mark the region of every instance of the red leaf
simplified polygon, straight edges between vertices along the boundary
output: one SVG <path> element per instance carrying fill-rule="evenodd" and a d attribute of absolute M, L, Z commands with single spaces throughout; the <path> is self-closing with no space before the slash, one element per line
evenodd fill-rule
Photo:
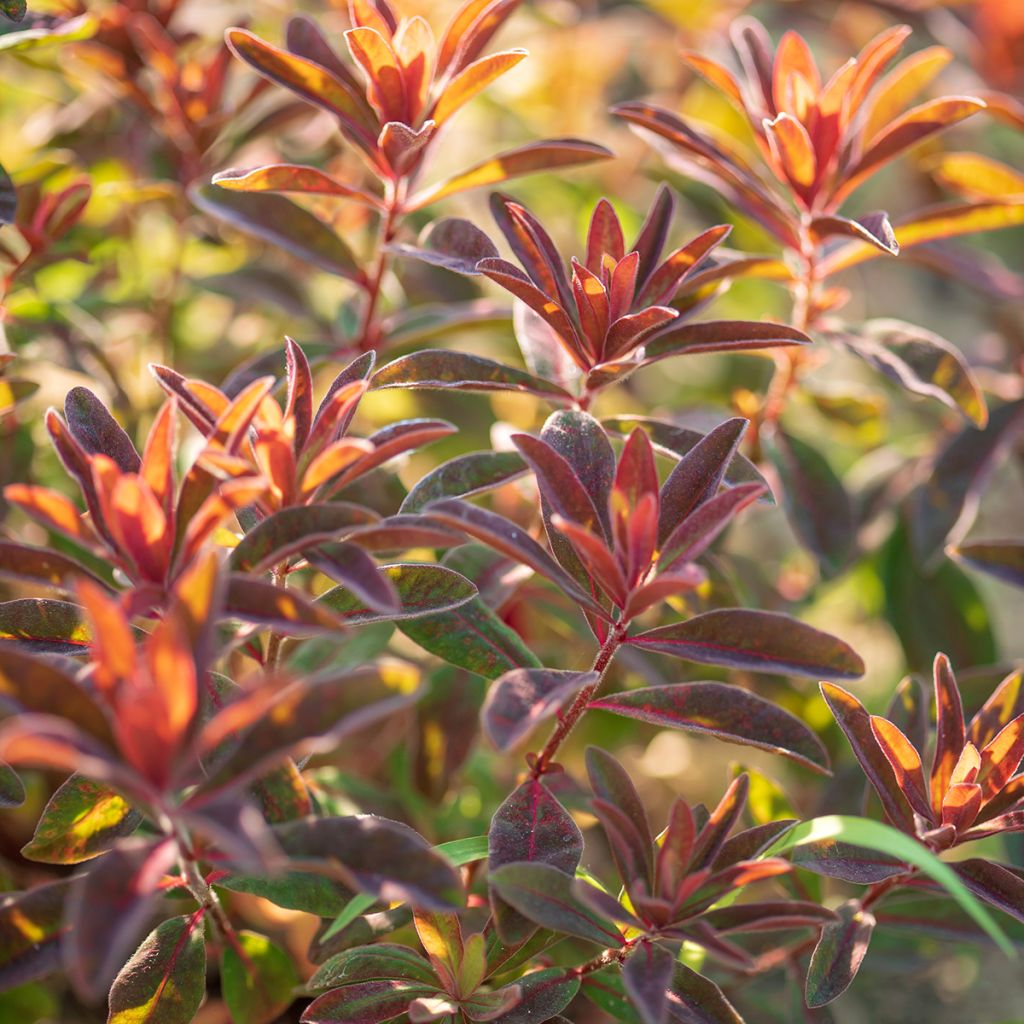
<path fill-rule="evenodd" d="M 539 722 L 552 715 L 578 690 L 596 681 L 597 675 L 592 672 L 576 672 L 559 670 L 520 668 L 505 673 L 493 682 L 481 711 L 481 718 L 484 730 L 497 748 L 502 751 L 510 750 L 526 737 Z"/>

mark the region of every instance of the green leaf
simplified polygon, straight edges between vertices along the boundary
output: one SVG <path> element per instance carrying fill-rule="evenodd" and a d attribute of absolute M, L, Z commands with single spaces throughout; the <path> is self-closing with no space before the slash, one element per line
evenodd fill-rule
<path fill-rule="evenodd" d="M 108 1024 L 189 1024 L 194 1018 L 206 994 L 206 953 L 202 920 L 196 917 L 182 916 L 163 922 L 146 939 L 118 975 L 110 991 Z"/>
<path fill-rule="evenodd" d="M 83 654 L 91 638 L 89 628 L 83 619 L 81 607 L 67 602 L 47 599 L 23 598 L 0 603 L 0 641 L 13 641 L 12 645 L 33 653 L 52 653 L 70 655 Z"/>
<path fill-rule="evenodd" d="M 420 983 L 392 979 L 367 981 L 341 987 L 325 993 L 315 1000 L 304 1012 L 302 1018 L 303 1024 L 379 1024 L 397 1018 L 405 1019 L 410 1002 L 419 998 L 430 998 L 440 994 L 438 988 Z"/>
<path fill-rule="evenodd" d="M 291 958 L 265 936 L 249 931 L 236 932 L 237 950 L 234 944 L 226 943 L 221 960 L 221 983 L 223 996 L 234 1024 L 267 1024 L 279 1015 L 294 999 L 294 991 L 300 980 Z"/>
<path fill-rule="evenodd" d="M 0 52 L 23 52 L 51 44 L 74 42 L 92 37 L 99 27 L 99 19 L 93 14 L 85 14 L 66 20 L 54 27 L 32 28 L 0 35 Z M 18 0 L 7 0 L 7 2 L 18 2 Z"/>
<path fill-rule="evenodd" d="M 530 649 L 513 629 L 505 624 L 478 596 L 453 609 L 397 622 L 398 629 L 420 646 L 449 663 L 476 673 L 488 679 L 494 679 L 516 668 L 540 668 L 540 662 Z"/>
<path fill-rule="evenodd" d="M 246 875 L 233 875 L 217 880 L 217 886 L 233 891 L 259 896 L 281 907 L 326 918 L 342 913 L 345 907 L 363 896 L 352 897 L 351 890 L 334 880 L 315 873 L 296 871 L 286 871 L 269 877 Z"/>
<path fill-rule="evenodd" d="M 317 602 L 330 609 L 346 623 L 362 623 L 381 620 L 398 621 L 450 610 L 471 601 L 477 594 L 476 586 L 459 574 L 441 565 L 408 563 L 382 566 L 381 573 L 393 584 L 399 595 L 402 608 L 397 612 L 378 613 L 368 608 L 359 598 L 343 587 L 336 587 L 319 598 Z"/>
<path fill-rule="evenodd" d="M 331 228 L 310 212 L 283 196 L 270 193 L 248 193 L 231 191 L 211 185 L 191 189 L 191 199 L 201 210 L 251 235 L 280 247 L 292 255 L 330 273 L 361 283 L 363 275 L 350 248 Z"/>
<path fill-rule="evenodd" d="M 488 837 L 484 835 L 451 841 L 439 845 L 433 848 L 443 855 L 455 866 L 461 866 L 488 858 Z"/>
<path fill-rule="evenodd" d="M 419 953 L 405 946 L 386 943 L 381 943 L 347 950 L 331 958 L 320 967 L 306 985 L 310 991 L 319 992 L 354 983 L 373 980 L 402 980 L 432 986 L 437 984 L 437 979 L 432 967 Z"/>
<path fill-rule="evenodd" d="M 26 794 L 22 782 L 12 767 L 4 762 L 0 762 L 0 808 L 11 808 L 20 806 L 25 800 Z"/>
<path fill-rule="evenodd" d="M 42 812 L 31 841 L 22 848 L 21 854 L 29 860 L 53 864 L 78 864 L 107 851 L 121 838 L 135 832 L 143 818 L 123 797 L 108 786 L 76 774 L 67 779 L 55 792 Z"/>
<path fill-rule="evenodd" d="M 838 815 L 818 817 L 795 827 L 766 849 L 761 857 L 777 856 L 795 846 L 835 839 L 891 855 L 915 867 L 941 885 L 1000 948 L 1011 959 L 1016 958 L 1015 948 L 989 913 L 971 893 L 950 866 L 940 860 L 920 843 L 890 826 L 864 818 Z"/>
<path fill-rule="evenodd" d="M 462 497 L 491 490 L 519 477 L 528 472 L 523 458 L 515 452 L 479 451 L 463 455 L 442 464 L 421 478 L 402 503 L 400 513 L 418 512 L 431 502 L 447 497 Z"/>
<path fill-rule="evenodd" d="M 840 573 L 849 561 L 855 544 L 855 525 L 852 502 L 842 482 L 823 455 L 814 447 L 778 429 L 766 447 L 783 485 L 783 506 L 798 538 L 820 561 L 823 574 L 829 578 Z"/>
<path fill-rule="evenodd" d="M 562 968 L 549 968 L 530 972 L 517 979 L 516 984 L 521 992 L 520 1002 L 507 1013 L 498 1018 L 496 1024 L 534 1024 L 539 1021 L 560 1020 L 556 1015 L 566 1008 L 580 989 L 580 979 Z"/>
<path fill-rule="evenodd" d="M 513 391 L 561 402 L 570 401 L 572 396 L 562 388 L 530 373 L 473 354 L 437 349 L 427 349 L 398 358 L 385 366 L 371 378 L 371 387 L 378 389 L 399 387 L 483 392 L 496 391 Z"/>

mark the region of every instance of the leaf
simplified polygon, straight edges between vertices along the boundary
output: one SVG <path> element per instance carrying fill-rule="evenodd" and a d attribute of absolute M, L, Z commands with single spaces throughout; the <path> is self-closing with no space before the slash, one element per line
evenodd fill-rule
<path fill-rule="evenodd" d="M 381 571 L 373 557 L 357 543 L 344 542 L 326 545 L 315 551 L 306 551 L 307 559 L 322 572 L 341 585 L 349 599 L 359 601 L 371 614 L 376 613 L 386 617 L 403 611 L 397 590 L 385 573 Z"/>
<path fill-rule="evenodd" d="M 850 350 L 891 379 L 913 393 L 936 399 L 948 407 L 958 410 L 977 427 L 983 428 L 989 418 L 981 388 L 963 356 L 952 344 L 935 334 L 915 325 L 892 319 L 869 320 L 855 329 L 839 331 L 837 336 Z"/>
<path fill-rule="evenodd" d="M 480 260 L 498 256 L 498 251 L 488 236 L 471 222 L 462 218 L 444 218 L 432 223 L 421 235 L 417 245 L 393 244 L 389 250 L 404 256 L 467 275 L 477 275 L 477 264 Z"/>
<path fill-rule="evenodd" d="M 4 167 L 0 164 L 0 226 L 15 223 L 18 205 L 17 193 L 12 179 Z"/>
<path fill-rule="evenodd" d="M 515 49 L 488 55 L 470 63 L 459 71 L 448 83 L 431 112 L 432 119 L 439 126 L 495 79 L 516 65 L 527 55 L 527 51 L 522 49 Z"/>
<path fill-rule="evenodd" d="M 857 884 L 873 884 L 905 873 L 907 867 L 902 860 L 836 840 L 824 840 L 819 842 L 804 844 L 793 849 L 791 858 L 794 865 L 826 877 L 835 878 Z"/>
<path fill-rule="evenodd" d="M 389 979 L 385 980 L 361 982 L 335 989 L 320 996 L 304 1011 L 301 1019 L 304 1024 L 377 1024 L 404 1016 L 412 1000 L 434 996 L 440 991 L 436 986 L 431 987 L 420 983 Z"/>
<path fill-rule="evenodd" d="M 141 465 L 141 459 L 132 441 L 95 394 L 85 387 L 75 387 L 70 390 L 65 398 L 64 409 L 69 431 L 86 454 L 105 454 L 125 473 L 138 473 Z"/>
<path fill-rule="evenodd" d="M 0 702 L 13 704 L 21 711 L 57 715 L 109 748 L 113 745 L 113 736 L 107 716 L 82 685 L 55 664 L 26 654 L 6 646 L 0 646 Z"/>
<path fill-rule="evenodd" d="M 277 906 L 325 918 L 338 916 L 352 898 L 351 890 L 334 880 L 312 872 L 287 871 L 268 877 L 234 874 L 218 880 L 216 886 L 235 892 L 250 894 L 269 901 Z"/>
<path fill-rule="evenodd" d="M 346 817 L 312 818 L 275 827 L 274 833 L 294 867 L 304 867 L 337 874 L 344 883 L 388 902 L 405 902 L 430 910 L 446 911 L 463 906 L 464 898 L 458 874 L 445 856 L 430 847 L 418 833 L 403 824 L 372 815 L 359 815 Z"/>
<path fill-rule="evenodd" d="M 817 240 L 822 241 L 834 236 L 845 236 L 865 241 L 885 253 L 894 256 L 899 255 L 900 247 L 887 214 L 883 210 L 863 215 L 859 218 L 848 218 L 835 214 L 815 217 L 811 222 L 811 232 Z"/>
<path fill-rule="evenodd" d="M 492 818 L 488 835 L 488 866 L 490 872 L 512 863 L 529 862 L 540 863 L 560 872 L 570 879 L 578 866 L 583 850 L 582 836 L 574 821 L 543 783 L 531 778 L 518 786 L 499 807 Z M 507 945 L 526 941 L 534 927 L 492 890 L 491 904 L 499 934 Z"/>
<path fill-rule="evenodd" d="M 914 671 L 929 670 L 936 650 L 944 650 L 955 664 L 991 664 L 996 658 L 996 646 L 989 614 L 973 582 L 956 564 L 943 560 L 933 572 L 924 571 L 910 549 L 905 526 L 899 525 L 880 554 L 879 571 L 885 598 L 885 615 L 895 631 L 903 648 L 909 668 Z"/>
<path fill-rule="evenodd" d="M 712 981 L 677 961 L 674 967 L 672 987 L 669 994 L 669 1014 L 671 1019 L 682 1024 L 743 1024 L 742 1020 L 720 990 Z"/>
<path fill-rule="evenodd" d="M 777 429 L 768 446 L 768 452 L 783 484 L 783 502 L 788 518 L 801 542 L 817 556 L 826 577 L 838 575 L 849 562 L 855 543 L 855 523 L 852 502 L 842 482 L 823 455 L 810 445 Z"/>
<path fill-rule="evenodd" d="M 60 939 L 66 928 L 64 921 L 64 910 L 69 881 L 63 880 L 37 886 L 25 892 L 4 893 L 0 898 L 0 989 L 5 991 L 62 969 Z"/>
<path fill-rule="evenodd" d="M 338 740 L 399 711 L 415 701 L 414 685 L 419 676 L 416 672 L 394 662 L 371 664 L 336 676 L 300 679 L 283 688 L 274 681 L 246 692 L 225 707 L 202 728 L 196 746 L 201 758 L 210 758 L 227 740 L 236 743 L 232 752 L 221 760 L 201 784 L 201 790 L 207 793 L 251 779 L 297 748 L 309 753 L 335 748 Z"/>
<path fill-rule="evenodd" d="M 476 391 L 515 391 L 561 402 L 572 401 L 572 396 L 562 388 L 539 377 L 474 354 L 436 349 L 427 349 L 398 358 L 381 368 L 371 379 L 371 387 L 375 389 L 403 387 Z"/>
<path fill-rule="evenodd" d="M 28 580 L 66 592 L 72 592 L 78 580 L 86 579 L 106 589 L 106 584 L 77 561 L 57 551 L 33 547 L 12 542 L 0 541 L 0 576 L 16 580 Z"/>
<path fill-rule="evenodd" d="M 520 1002 L 508 1012 L 496 1019 L 498 1024 L 533 1024 L 544 1021 L 561 1021 L 557 1015 L 569 1005 L 581 987 L 579 978 L 558 967 L 531 971 L 517 979 L 516 984 L 521 990 Z"/>
<path fill-rule="evenodd" d="M 75 655 L 83 654 L 90 641 L 90 633 L 79 606 L 66 602 L 47 599 L 23 598 L 0 603 L 0 642 L 5 650 L 17 648 L 33 653 Z"/>
<path fill-rule="evenodd" d="M 272 628 L 286 635 L 307 635 L 321 632 L 336 633 L 345 629 L 345 623 L 331 612 L 330 607 L 313 600 L 297 589 L 279 587 L 270 582 L 239 573 L 232 573 L 229 578 L 223 616 Z"/>
<path fill-rule="evenodd" d="M 1012 227 L 1024 222 L 1024 204 L 1017 202 L 972 201 L 940 204 L 918 212 L 895 224 L 903 255 L 914 247 L 966 234 Z M 862 242 L 854 242 L 838 247 L 819 263 L 819 270 L 823 278 L 878 256 L 879 251 L 875 246 Z"/>
<path fill-rule="evenodd" d="M 487 299 L 477 299 L 463 302 L 418 305 L 410 309 L 399 310 L 382 321 L 381 330 L 391 349 L 408 348 L 469 327 L 506 326 L 510 317 L 507 308 Z"/>
<path fill-rule="evenodd" d="M 982 431 L 968 425 L 948 441 L 936 457 L 930 473 L 908 496 L 906 506 L 909 536 L 914 554 L 925 566 L 940 555 L 947 540 L 955 544 L 970 525 L 977 507 L 980 489 L 1006 447 L 1024 426 L 1024 398 L 1001 406 L 991 412 L 987 426 Z"/>
<path fill-rule="evenodd" d="M 206 994 L 206 953 L 202 921 L 197 917 L 182 916 L 165 921 L 150 934 L 117 976 L 110 990 L 108 1024 L 189 1024 L 194 1018 Z"/>
<path fill-rule="evenodd" d="M 493 744 L 502 752 L 513 748 L 533 730 L 539 722 L 553 715 L 574 693 L 597 680 L 597 673 L 537 668 L 514 668 L 498 677 L 490 689 L 481 712 L 483 727 Z"/>
<path fill-rule="evenodd" d="M 172 840 L 126 839 L 73 879 L 68 901 L 67 918 L 68 929 L 62 940 L 68 978 L 83 1000 L 92 1002 L 103 995 L 135 945 L 158 900 L 160 882 L 177 860 L 177 846 Z"/>
<path fill-rule="evenodd" d="M 90 38 L 96 33 L 100 25 L 100 19 L 91 14 L 84 14 L 61 21 L 55 28 L 47 26 L 6 33 L 0 36 L 0 52 L 24 52 L 54 43 L 73 42 Z M 7 0 L 17 4 L 21 0 Z"/>
<path fill-rule="evenodd" d="M 803 332 L 788 326 L 757 321 L 706 321 L 669 328 L 644 345 L 642 365 L 646 366 L 665 358 L 711 352 L 740 350 L 748 351 L 810 343 L 809 337 Z"/>
<path fill-rule="evenodd" d="M 591 701 L 588 706 L 657 725 L 712 735 L 721 740 L 757 747 L 787 757 L 823 774 L 828 774 L 829 766 L 827 752 L 815 734 L 798 718 L 774 704 L 742 688 L 711 682 L 698 682 L 667 685 L 628 691 Z"/>
<path fill-rule="evenodd" d="M 811 956 L 806 982 L 805 994 L 808 1007 L 815 1008 L 828 1004 L 844 993 L 854 979 L 866 954 L 876 920 L 871 912 L 862 909 L 858 900 L 850 900 L 836 908 L 839 920 L 825 924 Z"/>
<path fill-rule="evenodd" d="M 12 767 L 0 760 L 0 809 L 14 808 L 24 804 L 26 797 L 26 792 L 20 779 Z"/>
<path fill-rule="evenodd" d="M 668 997 L 674 974 L 675 959 L 669 951 L 659 944 L 650 942 L 640 942 L 622 965 L 622 975 L 625 988 L 630 1000 L 638 1011 L 644 1024 L 664 1024 L 668 1014 Z"/>
<path fill-rule="evenodd" d="M 244 929 L 235 933 L 235 943 L 225 943 L 221 959 L 220 970 L 222 994 L 234 1024 L 269 1024 L 291 1003 L 300 980 L 296 969 L 289 955 L 264 936 Z"/>
<path fill-rule="evenodd" d="M 400 563 L 380 567 L 381 574 L 392 583 L 398 594 L 400 610 L 381 613 L 369 608 L 349 590 L 343 587 L 336 587 L 320 597 L 316 604 L 332 611 L 339 619 L 348 624 L 378 621 L 399 621 L 452 610 L 472 600 L 477 594 L 476 587 L 463 576 L 441 565 L 429 564 Z"/>
<path fill-rule="evenodd" d="M 436 986 L 437 979 L 431 966 L 420 954 L 406 946 L 387 943 L 382 943 L 347 950 L 327 960 L 306 983 L 306 987 L 315 993 L 342 986 L 369 980 L 394 980 L 412 982 L 427 986 Z"/>
<path fill-rule="evenodd" d="M 1024 542 L 1014 541 L 977 541 L 963 544 L 947 549 L 948 554 L 968 566 L 1020 587 L 1024 587 Z"/>
<path fill-rule="evenodd" d="M 77 864 L 97 856 L 113 847 L 118 840 L 133 833 L 144 819 L 120 794 L 105 785 L 76 774 L 66 780 L 54 793 L 41 814 L 31 841 L 22 848 L 21 855 L 32 861 L 54 864 Z"/>
<path fill-rule="evenodd" d="M 944 888 L 963 909 L 1012 960 L 1016 954 L 1012 945 L 986 910 L 970 893 L 951 866 L 944 863 L 916 840 L 884 824 L 863 818 L 835 815 L 829 815 L 799 824 L 771 845 L 762 855 L 774 857 L 796 846 L 832 839 L 838 839 L 888 854 L 916 867 Z"/>
<path fill-rule="evenodd" d="M 618 416 L 604 419 L 602 423 L 608 431 L 625 436 L 637 427 L 643 428 L 648 434 L 653 446 L 663 453 L 678 458 L 685 456 L 708 435 L 701 432 L 656 419 L 634 416 Z M 765 489 L 766 495 L 765 500 L 771 503 L 773 499 L 771 490 L 756 466 L 740 453 L 735 452 L 725 470 L 724 483 L 730 486 L 749 483 L 760 483 Z"/>
<path fill-rule="evenodd" d="M 360 506 L 342 502 L 326 503 L 284 508 L 265 518 L 248 531 L 231 553 L 229 564 L 234 571 L 254 573 L 261 571 L 306 547 L 325 541 L 334 540 L 351 528 L 378 521 L 376 514 Z"/>
<path fill-rule="evenodd" d="M 605 147 L 573 138 L 563 138 L 531 143 L 521 147 L 501 153 L 470 168 L 441 183 L 427 188 L 412 196 L 405 205 L 405 211 L 410 212 L 467 189 L 483 187 L 528 174 L 589 163 L 597 160 L 610 158 L 613 154 Z"/>
<path fill-rule="evenodd" d="M 14 22 L 20 22 L 25 16 L 29 10 L 28 4 L 23 0 L 3 0 L 0 3 L 0 13 L 9 18 Z"/>
<path fill-rule="evenodd" d="M 656 628 L 627 638 L 627 642 L 646 649 L 705 664 L 722 665 L 728 667 L 813 677 L 855 678 L 863 674 L 864 666 L 859 656 L 845 642 L 783 614 L 734 608 L 709 611 L 682 622 Z"/>
<path fill-rule="evenodd" d="M 1024 199 L 1024 175 L 1010 166 L 976 153 L 942 153 L 937 159 L 932 170 L 933 176 L 943 185 L 969 198 L 1002 200 L 1011 199 L 1019 200 Z"/>
<path fill-rule="evenodd" d="M 422 477 L 412 489 L 402 503 L 400 513 L 417 513 L 433 501 L 451 497 L 463 497 L 493 490 L 527 473 L 527 466 L 519 453 L 508 451 L 501 452 L 488 450 L 465 454 L 443 463 Z"/>
<path fill-rule="evenodd" d="M 292 164 L 272 164 L 244 171 L 232 169 L 219 172 L 211 179 L 213 185 L 223 189 L 246 192 L 293 192 L 308 195 L 322 195 L 340 198 L 349 198 L 375 208 L 381 208 L 381 202 L 377 197 L 358 187 L 341 182 L 315 167 Z"/>
<path fill-rule="evenodd" d="M 610 754 L 599 747 L 592 746 L 587 748 L 585 755 L 588 779 L 596 799 L 614 808 L 622 817 L 615 824 L 622 839 L 631 850 L 623 851 L 631 854 L 638 869 L 645 872 L 649 883 L 653 880 L 654 872 L 653 840 L 648 819 L 639 795 L 626 769 Z M 608 824 L 606 815 L 598 815 L 604 825 Z M 616 844 L 612 843 L 612 853 L 617 854 Z"/>
<path fill-rule="evenodd" d="M 190 195 L 195 205 L 204 212 L 262 240 L 278 246 L 293 256 L 325 271 L 361 284 L 364 277 L 349 247 L 338 235 L 311 213 L 285 197 L 270 193 L 252 193 L 234 192 L 211 184 L 191 189 Z"/>
<path fill-rule="evenodd" d="M 999 864 L 979 858 L 969 858 L 951 865 L 953 869 L 970 891 L 977 896 L 1019 921 L 1024 921 L 1024 881 L 1012 870 Z M 995 938 L 989 929 L 985 929 L 991 937 Z"/>
<path fill-rule="evenodd" d="M 833 194 L 832 201 L 837 205 L 848 196 L 864 181 L 884 165 L 909 148 L 952 125 L 984 109 L 984 102 L 969 96 L 949 96 L 928 101 L 907 111 L 892 121 L 867 145 L 854 166 L 843 170 L 842 182 Z"/>
<path fill-rule="evenodd" d="M 608 924 L 586 903 L 577 896 L 573 887 L 573 878 L 547 863 L 514 862 L 489 871 L 489 883 L 502 900 L 534 923 L 558 932 L 589 940 L 602 946 L 622 945 L 622 936 L 614 926 Z"/>
<path fill-rule="evenodd" d="M 573 578 L 527 533 L 516 523 L 492 512 L 457 499 L 445 499 L 428 505 L 427 511 L 430 517 L 465 533 L 546 578 L 587 610 L 606 618 L 608 614 L 589 594 L 582 590 Z"/>
<path fill-rule="evenodd" d="M 539 668 L 540 662 L 519 635 L 502 621 L 478 596 L 453 609 L 399 621 L 398 628 L 422 648 L 450 663 L 492 680 L 516 668 Z"/>

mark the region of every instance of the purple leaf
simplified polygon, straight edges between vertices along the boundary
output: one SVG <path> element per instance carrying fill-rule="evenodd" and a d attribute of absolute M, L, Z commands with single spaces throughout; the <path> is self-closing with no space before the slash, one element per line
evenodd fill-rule
<path fill-rule="evenodd" d="M 668 685 L 623 692 L 592 701 L 589 706 L 657 725 L 707 734 L 722 740 L 756 747 L 780 754 L 826 775 L 829 769 L 827 752 L 815 734 L 798 718 L 774 704 L 742 688 L 711 682 L 694 682 Z"/>
<path fill-rule="evenodd" d="M 84 451 L 88 454 L 101 454 L 110 457 L 124 473 L 138 473 L 142 461 L 132 441 L 93 392 L 84 387 L 74 387 L 66 395 L 64 409 L 69 431 Z"/>
<path fill-rule="evenodd" d="M 586 750 L 586 768 L 591 787 L 596 797 L 618 809 L 630 824 L 625 839 L 633 838 L 634 853 L 637 864 L 644 869 L 649 880 L 653 877 L 653 840 L 646 811 L 628 773 L 613 756 L 600 748 L 592 746 Z"/>
<path fill-rule="evenodd" d="M 398 610 L 381 613 L 370 608 L 355 594 L 344 587 L 336 587 L 320 597 L 316 603 L 333 612 L 343 623 L 360 623 L 406 619 L 451 610 L 473 599 L 477 592 L 475 586 L 457 572 L 435 564 L 400 563 L 379 567 L 379 571 L 393 586 L 397 592 L 400 604 Z"/>
<path fill-rule="evenodd" d="M 705 664 L 721 665 L 733 668 L 812 677 L 855 678 L 863 674 L 864 666 L 859 656 L 841 640 L 781 613 L 732 608 L 710 611 L 682 622 L 652 629 L 628 638 L 628 642 L 642 648 Z"/>
<path fill-rule="evenodd" d="M 583 840 L 579 829 L 569 814 L 539 780 L 531 779 L 523 783 L 502 803 L 493 816 L 488 835 L 488 863 L 490 872 L 513 863 L 528 862 L 544 864 L 570 878 L 578 865 L 583 852 Z M 499 933 L 506 944 L 522 942 L 533 932 L 533 925 L 492 891 L 492 907 Z"/>
<path fill-rule="evenodd" d="M 60 939 L 65 929 L 64 912 L 70 879 L 37 886 L 25 892 L 6 893 L 0 896 L 0 989 L 7 990 L 43 977 L 61 969 Z"/>
<path fill-rule="evenodd" d="M 534 668 L 518 668 L 501 675 L 492 685 L 481 712 L 482 724 L 489 738 L 500 751 L 508 751 L 529 734 L 539 722 L 555 713 L 569 697 L 585 686 L 592 684 L 598 677 L 596 673 Z"/>
<path fill-rule="evenodd" d="M 98 860 L 85 872 L 75 877 L 69 895 L 67 915 L 68 929 L 62 941 L 69 979 L 83 1000 L 92 1001 L 102 996 L 134 947 L 159 898 L 159 884 L 178 859 L 177 846 L 172 840 L 127 839 Z"/>
<path fill-rule="evenodd" d="M 462 218 L 444 218 L 430 224 L 421 236 L 417 246 L 397 244 L 389 248 L 396 253 L 464 274 L 473 275 L 478 274 L 477 263 L 482 259 L 499 256 L 498 250 L 488 236 L 471 222 Z"/>
<path fill-rule="evenodd" d="M 675 957 L 664 947 L 655 943 L 644 941 L 637 944 L 630 956 L 623 962 L 622 973 L 625 989 L 632 1003 L 639 1013 L 644 1024 L 664 1024 L 668 1016 L 668 997 L 674 975 Z"/>
<path fill-rule="evenodd" d="M 812 954 L 807 976 L 805 993 L 807 1005 L 812 1008 L 823 1006 L 838 998 L 852 983 L 866 954 L 875 923 L 873 914 L 861 909 L 859 901 L 851 900 L 837 908 L 838 920 L 825 925 Z"/>

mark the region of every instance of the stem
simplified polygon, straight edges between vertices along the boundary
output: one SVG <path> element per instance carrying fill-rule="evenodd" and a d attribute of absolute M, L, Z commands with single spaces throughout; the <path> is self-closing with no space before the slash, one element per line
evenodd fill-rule
<path fill-rule="evenodd" d="M 181 825 L 169 817 L 170 827 L 178 847 L 185 885 L 205 915 L 209 916 L 220 936 L 235 948 L 237 952 L 241 952 L 235 932 L 216 894 L 204 878 L 192 848 L 190 837 Z"/>
<path fill-rule="evenodd" d="M 591 684 L 581 689 L 568 709 L 560 714 L 558 724 L 541 753 L 535 757 L 532 768 L 532 774 L 535 780 L 549 770 L 554 756 L 584 713 L 589 703 L 600 689 L 603 684 L 611 663 L 626 634 L 627 626 L 621 622 L 615 624 L 606 638 L 596 656 L 591 670 L 598 673 L 598 679 Z"/>
<path fill-rule="evenodd" d="M 399 182 L 389 184 L 385 211 L 380 222 L 376 247 L 377 257 L 366 286 L 366 300 L 359 329 L 357 344 L 360 350 L 365 351 L 377 348 L 379 341 L 379 325 L 374 321 L 380 298 L 383 281 L 389 266 L 389 254 L 386 247 L 394 238 L 398 229 L 402 204 L 401 187 Z"/>
<path fill-rule="evenodd" d="M 814 323 L 814 314 L 818 283 L 818 247 L 812 236 L 810 215 L 805 213 L 802 217 L 799 229 L 801 271 L 794 290 L 794 301 L 792 315 L 793 326 L 806 333 Z M 799 378 L 805 354 L 800 347 L 778 349 L 775 355 L 775 370 L 767 391 L 759 420 L 758 428 L 774 425 L 780 418 L 790 391 Z"/>

